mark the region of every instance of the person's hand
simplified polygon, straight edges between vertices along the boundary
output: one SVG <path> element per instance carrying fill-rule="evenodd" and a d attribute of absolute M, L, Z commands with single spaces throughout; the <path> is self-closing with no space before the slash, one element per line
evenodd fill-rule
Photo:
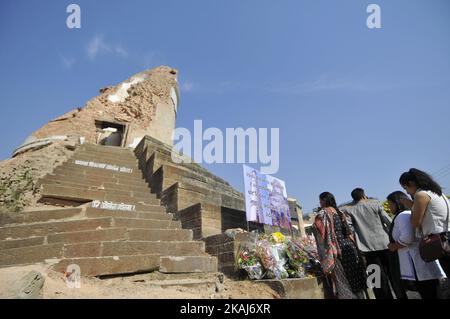
<path fill-rule="evenodd" d="M 398 246 L 397 243 L 389 243 L 388 245 L 388 249 L 392 252 L 394 252 L 398 250 Z"/>
<path fill-rule="evenodd" d="M 411 209 L 412 209 L 413 203 L 414 202 L 410 199 L 406 198 L 400 198 L 400 201 L 406 208 Z"/>

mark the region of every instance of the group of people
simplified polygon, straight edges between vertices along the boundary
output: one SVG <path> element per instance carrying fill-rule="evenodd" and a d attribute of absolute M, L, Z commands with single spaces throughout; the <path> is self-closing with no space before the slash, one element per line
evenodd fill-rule
<path fill-rule="evenodd" d="M 443 296 L 438 294 L 450 273 L 450 256 L 445 254 L 437 260 L 425 262 L 420 255 L 419 244 L 422 238 L 434 234 L 445 234 L 449 232 L 449 201 L 439 184 L 427 173 L 413 168 L 401 175 L 399 182 L 404 191 L 396 191 L 389 194 L 387 200 L 391 217 L 388 215 L 380 202 L 367 197 L 363 189 L 357 188 L 351 192 L 353 203 L 342 207 L 338 207 L 334 195 L 328 192 L 320 193 L 320 210 L 315 218 L 313 229 L 323 273 L 326 298 L 351 299 L 361 299 L 368 298 L 368 281 L 371 285 L 376 299 L 407 299 L 406 290 L 416 290 L 423 299 L 434 299 Z"/>

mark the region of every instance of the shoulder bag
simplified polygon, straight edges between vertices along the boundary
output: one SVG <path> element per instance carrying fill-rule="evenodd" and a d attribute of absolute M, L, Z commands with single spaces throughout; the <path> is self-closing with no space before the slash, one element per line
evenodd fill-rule
<path fill-rule="evenodd" d="M 431 262 L 436 260 L 442 257 L 450 255 L 450 246 L 449 242 L 450 236 L 450 232 L 448 232 L 449 214 L 450 209 L 449 208 L 448 202 L 444 196 L 444 198 L 447 208 L 446 231 L 438 234 L 431 234 L 424 237 L 421 241 L 419 245 L 419 250 L 421 258 L 426 262 Z"/>

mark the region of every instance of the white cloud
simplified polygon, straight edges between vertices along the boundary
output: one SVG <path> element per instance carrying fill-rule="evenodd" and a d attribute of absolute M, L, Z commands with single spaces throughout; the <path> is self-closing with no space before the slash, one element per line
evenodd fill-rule
<path fill-rule="evenodd" d="M 125 58 L 128 57 L 128 51 L 120 45 L 119 45 L 114 48 L 116 49 L 114 49 L 117 54 Z"/>
<path fill-rule="evenodd" d="M 151 68 L 161 65 L 165 64 L 165 59 L 163 54 L 157 51 L 152 51 L 145 53 L 142 55 L 143 59 L 142 63 L 144 68 L 148 69 Z"/>
<path fill-rule="evenodd" d="M 253 84 L 250 84 L 243 82 L 232 80 L 224 80 L 217 82 L 212 81 L 204 82 L 197 82 L 186 80 L 180 82 L 180 88 L 181 92 L 186 93 L 196 93 L 219 94 L 219 95 L 228 93 L 229 92 L 246 90 L 247 91 L 260 89 Z"/>
<path fill-rule="evenodd" d="M 114 54 L 124 58 L 128 57 L 128 51 L 121 45 L 108 43 L 104 38 L 103 35 L 96 35 L 91 39 L 86 47 L 86 52 L 89 59 L 94 60 L 98 55 L 107 54 Z"/>
<path fill-rule="evenodd" d="M 77 61 L 73 58 L 68 57 L 64 56 L 61 56 L 61 63 L 64 69 L 70 70 L 75 63 Z"/>
<path fill-rule="evenodd" d="M 184 81 L 181 86 L 181 91 L 185 93 L 188 93 L 194 91 L 196 87 L 197 86 L 193 83 L 189 81 Z"/>
<path fill-rule="evenodd" d="M 93 60 L 94 59 L 95 59 L 98 54 L 108 53 L 112 50 L 111 49 L 109 45 L 104 42 L 103 36 L 97 35 L 95 35 L 88 44 L 86 49 L 88 57 Z"/>
<path fill-rule="evenodd" d="M 275 93 L 297 94 L 301 94 L 321 92 L 342 91 L 353 91 L 366 92 L 386 90 L 392 89 L 399 86 L 399 84 L 389 83 L 386 81 L 379 81 L 371 79 L 366 76 L 356 76 L 352 75 L 340 76 L 322 75 L 311 81 L 304 81 L 296 83 L 286 83 L 270 87 L 268 91 Z"/>

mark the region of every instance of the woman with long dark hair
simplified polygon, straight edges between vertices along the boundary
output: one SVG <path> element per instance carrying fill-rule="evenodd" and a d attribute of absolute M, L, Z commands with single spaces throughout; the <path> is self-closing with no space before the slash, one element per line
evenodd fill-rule
<path fill-rule="evenodd" d="M 392 253 L 392 267 L 391 267 L 393 282 L 393 287 L 396 291 L 397 298 L 407 299 L 405 288 L 408 282 L 413 283 L 420 295 L 422 299 L 436 299 L 439 283 L 439 279 L 445 278 L 445 274 L 437 261 L 429 263 L 424 262 L 420 256 L 419 250 L 418 246 L 419 242 L 416 238 L 413 227 L 411 223 L 411 213 L 401 201 L 408 199 L 407 195 L 399 190 L 386 196 L 391 213 L 395 215 L 392 221 L 389 233 L 390 241 L 389 248 Z"/>
<path fill-rule="evenodd" d="M 354 241 L 352 233 L 344 215 L 337 207 L 334 195 L 328 192 L 325 192 L 319 195 L 321 209 L 315 219 L 313 226 L 314 235 L 315 235 L 322 268 L 327 280 L 331 282 L 334 296 L 340 299 L 363 299 L 366 286 L 366 279 L 365 266 Z"/>
<path fill-rule="evenodd" d="M 417 228 L 421 237 L 427 236 L 433 234 L 449 233 L 450 229 L 449 220 L 450 204 L 447 198 L 443 193 L 441 187 L 431 176 L 424 172 L 415 168 L 411 168 L 408 172 L 403 173 L 400 178 L 399 182 L 406 192 L 413 197 L 413 201 L 403 198 L 402 203 L 412 210 L 411 221 L 413 227 Z M 450 277 L 450 256 L 446 256 L 439 259 L 439 262 L 447 276 Z"/>

